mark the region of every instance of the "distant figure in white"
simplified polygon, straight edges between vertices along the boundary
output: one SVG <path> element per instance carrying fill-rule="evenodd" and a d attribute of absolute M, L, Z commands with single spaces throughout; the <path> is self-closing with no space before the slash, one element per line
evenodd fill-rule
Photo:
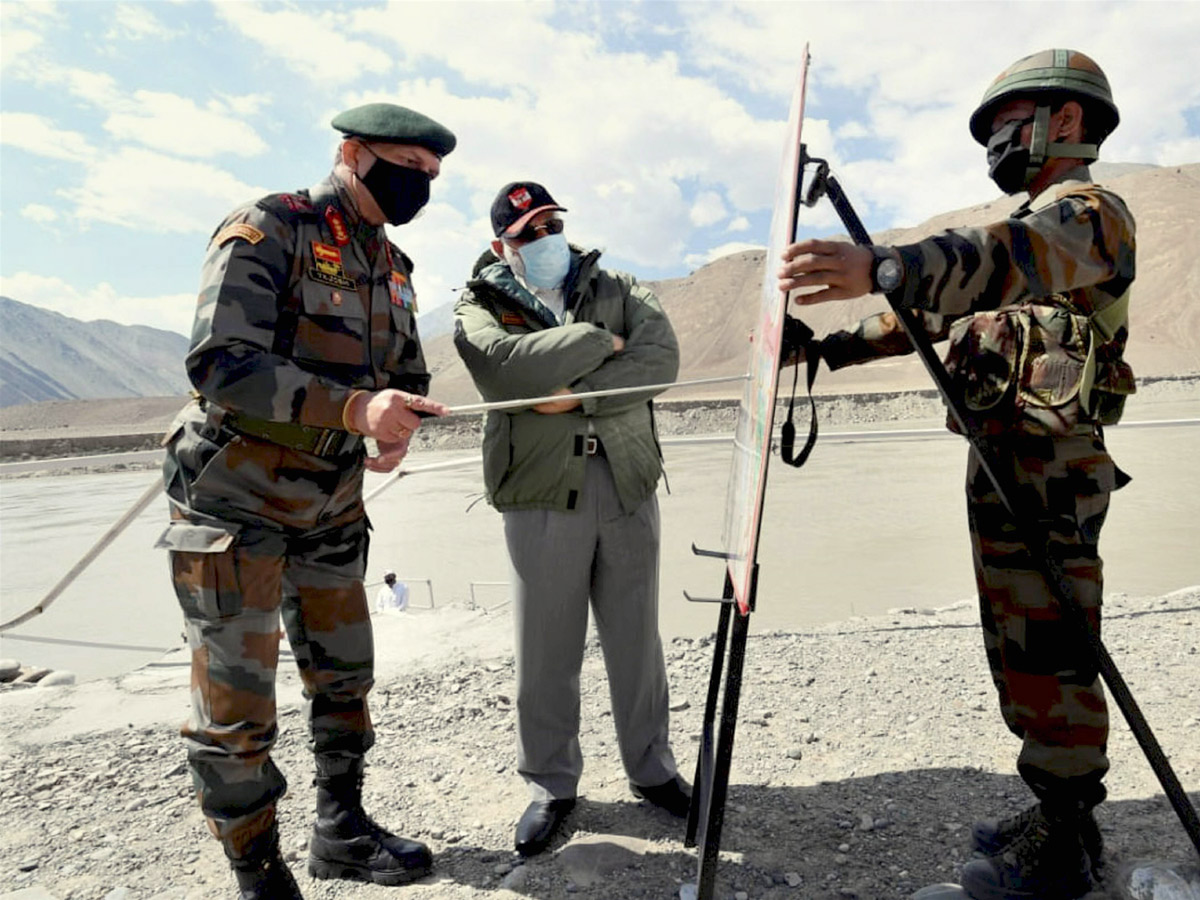
<path fill-rule="evenodd" d="M 389 570 L 384 573 L 384 584 L 380 589 L 376 597 L 375 612 L 404 612 L 408 606 L 408 590 L 405 582 L 398 582 L 395 571 Z"/>

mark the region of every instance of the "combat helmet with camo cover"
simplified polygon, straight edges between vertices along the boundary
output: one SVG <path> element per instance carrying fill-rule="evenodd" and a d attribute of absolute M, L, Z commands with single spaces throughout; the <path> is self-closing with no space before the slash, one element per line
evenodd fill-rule
<path fill-rule="evenodd" d="M 1119 116 L 1106 75 L 1093 59 L 1081 52 L 1060 48 L 1046 50 L 1024 57 L 1006 69 L 991 83 L 970 119 L 970 131 L 976 141 L 987 147 L 994 115 L 1003 104 L 1016 99 L 1031 99 L 1037 103 L 1030 149 L 1030 169 L 1040 168 L 1049 157 L 1068 157 L 1091 161 L 1098 159 L 1098 146 L 1119 124 Z M 1071 144 L 1047 141 L 1052 104 L 1056 106 L 1067 100 L 1079 101 L 1084 111 L 1085 143 Z"/>

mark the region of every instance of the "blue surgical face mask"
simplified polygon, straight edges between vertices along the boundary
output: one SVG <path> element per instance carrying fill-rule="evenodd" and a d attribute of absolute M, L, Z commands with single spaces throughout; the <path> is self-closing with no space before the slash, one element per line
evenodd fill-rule
<path fill-rule="evenodd" d="M 518 252 L 524 264 L 524 278 L 529 285 L 542 289 L 553 289 L 562 287 L 569 270 L 570 262 L 570 252 L 564 233 L 548 235 L 519 248 Z"/>

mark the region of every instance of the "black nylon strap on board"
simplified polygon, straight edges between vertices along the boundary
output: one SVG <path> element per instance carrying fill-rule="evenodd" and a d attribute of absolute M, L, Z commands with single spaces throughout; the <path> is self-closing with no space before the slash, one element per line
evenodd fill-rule
<path fill-rule="evenodd" d="M 799 454 L 795 454 L 795 441 L 794 408 L 800 364 L 793 368 L 793 382 L 786 420 L 781 429 L 780 452 L 782 460 L 797 469 L 804 464 L 815 445 L 818 435 L 818 418 L 812 391 L 820 359 L 820 343 L 813 340 L 813 332 L 802 320 L 788 315 L 785 320 L 785 346 L 800 347 L 804 349 L 807 374 L 807 391 L 810 408 L 810 425 L 808 437 Z"/>

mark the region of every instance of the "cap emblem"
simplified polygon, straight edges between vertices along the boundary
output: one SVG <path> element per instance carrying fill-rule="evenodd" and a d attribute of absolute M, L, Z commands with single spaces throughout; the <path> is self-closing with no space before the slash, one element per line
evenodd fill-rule
<path fill-rule="evenodd" d="M 532 202 L 532 197 L 528 189 L 524 187 L 518 187 L 508 194 L 508 198 L 513 207 L 517 209 L 524 210 L 528 208 Z"/>

